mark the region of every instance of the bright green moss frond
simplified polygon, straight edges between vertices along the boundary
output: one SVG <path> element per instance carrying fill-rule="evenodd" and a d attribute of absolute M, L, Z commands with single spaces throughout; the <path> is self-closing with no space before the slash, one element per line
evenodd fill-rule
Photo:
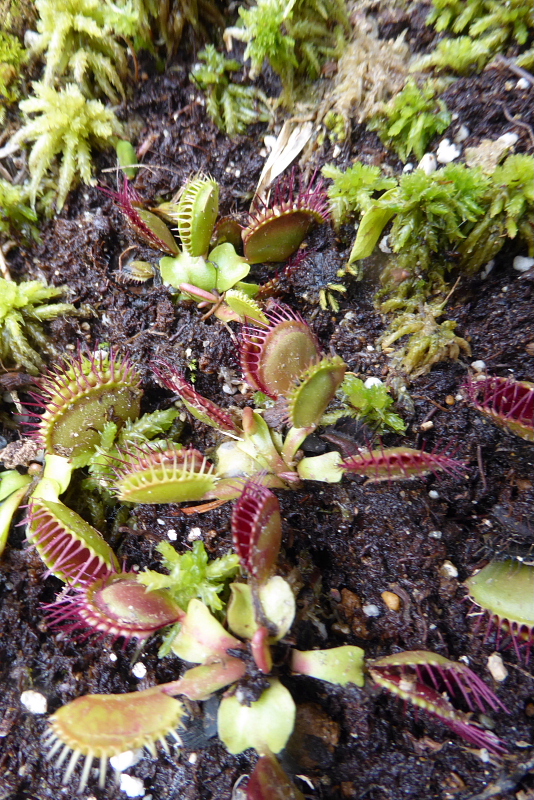
<path fill-rule="evenodd" d="M 501 35 L 497 34 L 475 40 L 468 36 L 462 36 L 458 38 L 447 38 L 440 41 L 434 51 L 427 55 L 423 56 L 413 64 L 413 70 L 424 70 L 432 68 L 439 70 L 450 71 L 465 75 L 474 71 L 480 72 L 498 50 L 496 46 Z"/>
<path fill-rule="evenodd" d="M 197 83 L 207 96 L 207 110 L 217 126 L 231 136 L 245 131 L 247 126 L 253 122 L 268 119 L 265 103 L 261 111 L 258 106 L 262 99 L 262 93 L 254 87 L 235 84 L 230 81 L 229 73 L 241 70 L 241 65 L 238 61 L 227 59 L 217 51 L 213 45 L 208 45 L 198 56 L 201 62 L 194 65 L 191 75 L 192 79 Z"/>
<path fill-rule="evenodd" d="M 391 410 L 394 401 L 389 392 L 387 386 L 377 379 L 371 379 L 365 382 L 358 378 L 352 373 L 347 373 L 337 395 L 342 407 L 324 415 L 321 421 L 322 426 L 333 424 L 342 417 L 351 417 L 363 421 L 378 433 L 385 433 L 389 429 L 402 434 L 406 429 L 406 425 L 400 416 Z"/>
<path fill-rule="evenodd" d="M 455 33 L 468 33 L 473 39 L 490 31 L 500 30 L 504 42 L 513 39 L 520 44 L 524 44 L 528 37 L 528 30 L 534 28 L 534 3 L 530 0 L 508 0 L 504 2 L 497 0 L 468 0 L 464 2 L 457 0 L 433 0 L 433 8 L 427 19 L 427 24 L 433 24 L 439 31 L 448 29 Z"/>
<path fill-rule="evenodd" d="M 37 229 L 34 224 L 37 219 L 36 212 L 27 204 L 28 200 L 28 193 L 25 187 L 14 185 L 3 178 L 0 178 L 0 233 L 6 236 L 14 230 L 20 231 L 27 237 L 31 234 L 34 238 L 38 238 Z"/>
<path fill-rule="evenodd" d="M 44 366 L 43 360 L 36 348 L 43 352 L 54 352 L 44 333 L 41 322 L 53 319 L 64 314 L 79 314 L 80 312 L 68 303 L 48 303 L 47 301 L 56 299 L 64 293 L 66 287 L 50 287 L 39 281 L 29 281 L 19 284 L 0 278 L 0 358 L 5 368 L 15 365 L 23 366 L 31 375 L 37 375 Z"/>
<path fill-rule="evenodd" d="M 409 79 L 402 91 L 385 107 L 384 112 L 371 120 L 368 127 L 372 130 L 376 130 L 384 144 L 393 147 L 404 162 L 413 151 L 417 158 L 421 159 L 429 142 L 436 134 L 441 133 L 450 125 L 451 115 L 444 102 L 435 98 L 435 87 L 431 81 L 426 82 L 420 89 L 414 79 Z"/>
<path fill-rule="evenodd" d="M 18 98 L 17 81 L 19 74 L 20 68 L 26 56 L 26 51 L 17 37 L 4 31 L 0 31 L 0 102 L 13 102 Z"/>
<path fill-rule="evenodd" d="M 62 159 L 57 187 L 57 210 L 63 206 L 68 192 L 78 174 L 85 183 L 92 184 L 92 168 L 91 149 L 93 145 L 104 147 L 112 143 L 113 137 L 121 132 L 121 125 L 112 111 L 96 100 L 87 100 L 76 85 L 68 83 L 65 89 L 59 91 L 42 83 L 34 84 L 35 96 L 21 102 L 20 107 L 26 116 L 36 114 L 33 119 L 28 118 L 25 125 L 13 136 L 13 143 L 34 142 L 29 159 L 29 167 L 31 175 L 30 193 L 34 203 L 44 174 L 50 169 L 55 157 L 61 153 Z"/>
<path fill-rule="evenodd" d="M 492 177 L 496 192 L 489 214 L 493 217 L 501 213 L 506 214 L 506 226 L 508 235 L 514 239 L 518 231 L 518 222 L 527 210 L 532 212 L 534 204 L 534 158 L 527 154 L 510 155 L 502 166 L 497 167 Z"/>
<path fill-rule="evenodd" d="M 351 213 L 361 214 L 368 210 L 376 194 L 392 188 L 397 184 L 396 179 L 382 176 L 380 168 L 358 162 L 344 172 L 331 164 L 323 166 L 322 172 L 323 176 L 334 181 L 328 190 L 332 216 L 337 227 L 345 222 Z"/>
<path fill-rule="evenodd" d="M 115 103 L 124 95 L 122 80 L 127 70 L 127 60 L 125 46 L 117 40 L 117 36 L 132 36 L 138 28 L 137 16 L 128 2 L 120 6 L 98 0 L 35 0 L 40 16 L 37 26 L 39 34 L 33 50 L 37 53 L 44 53 L 45 62 L 44 83 L 52 86 L 56 78 L 66 75 L 75 80 L 88 96 L 92 96 L 95 86 Z"/>
<path fill-rule="evenodd" d="M 346 36 L 350 28 L 344 0 L 289 0 L 259 0 L 256 6 L 249 9 L 240 8 L 239 12 L 244 28 L 230 28 L 232 34 L 248 43 L 244 56 L 251 59 L 254 72 L 258 73 L 267 59 L 280 78 L 284 88 L 284 102 L 292 104 L 295 76 L 314 79 L 319 77 L 322 65 L 328 58 L 339 58 L 343 50 Z"/>

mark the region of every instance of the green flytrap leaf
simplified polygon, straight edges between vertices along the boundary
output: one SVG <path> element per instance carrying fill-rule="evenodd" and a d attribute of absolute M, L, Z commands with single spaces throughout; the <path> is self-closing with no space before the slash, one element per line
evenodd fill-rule
<path fill-rule="evenodd" d="M 315 427 L 320 421 L 327 407 L 333 399 L 345 376 L 346 365 L 342 358 L 335 356 L 330 358 L 323 358 L 319 363 L 313 364 L 302 374 L 287 396 L 289 417 L 292 425 L 297 428 L 306 428 Z"/>
<path fill-rule="evenodd" d="M 364 651 L 359 647 L 347 645 L 327 650 L 292 651 L 291 667 L 294 672 L 343 686 L 352 683 L 360 687 L 364 686 Z"/>
<path fill-rule="evenodd" d="M 275 678 L 269 681 L 269 687 L 261 696 L 259 700 L 247 706 L 241 704 L 236 696 L 223 698 L 219 707 L 218 718 L 218 730 L 220 738 L 231 754 L 238 754 L 251 747 L 255 749 L 259 754 L 278 753 L 284 748 L 293 730 L 295 717 L 295 704 L 288 690 Z"/>
<path fill-rule="evenodd" d="M 274 642 L 283 638 L 288 632 L 293 622 L 296 610 L 294 594 L 288 582 L 279 576 L 274 576 L 259 587 L 257 594 L 265 620 L 269 623 L 270 641 Z M 229 626 L 234 633 L 244 639 L 252 639 L 255 634 L 261 626 L 257 620 L 256 608 L 251 587 L 244 583 L 233 583 L 230 587 L 232 593 L 227 608 L 227 618 Z"/>

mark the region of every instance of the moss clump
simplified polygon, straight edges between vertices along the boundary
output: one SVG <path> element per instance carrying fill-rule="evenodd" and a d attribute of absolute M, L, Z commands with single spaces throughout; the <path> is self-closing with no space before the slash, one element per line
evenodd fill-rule
<path fill-rule="evenodd" d="M 26 237 L 33 236 L 36 240 L 38 237 L 38 233 L 34 223 L 38 220 L 35 210 L 28 205 L 28 193 L 25 187 L 14 185 L 3 178 L 0 178 L 0 235 L 7 236 L 16 231 L 21 231 Z"/>
<path fill-rule="evenodd" d="M 530 0 L 507 0 L 507 2 L 497 2 L 493 0 L 469 0 L 465 3 L 458 0 L 433 0 L 433 7 L 426 22 L 435 26 L 438 31 L 446 30 L 463 36 L 440 41 L 435 51 L 423 57 L 413 66 L 417 69 L 424 69 L 434 67 L 465 74 L 473 70 L 481 70 L 497 53 L 502 52 L 513 43 L 525 45 L 534 26 L 534 3 Z M 530 66 L 534 61 L 534 47 L 530 49 L 518 57 L 518 63 L 524 66 Z"/>
<path fill-rule="evenodd" d="M 18 284 L 0 277 L 0 357 L 4 367 L 22 365 L 31 375 L 37 375 L 44 366 L 43 360 L 36 347 L 42 352 L 55 353 L 43 330 L 42 323 L 66 314 L 77 314 L 81 313 L 69 303 L 48 303 L 64 294 L 66 287 L 49 287 L 39 281 L 29 281 Z"/>
<path fill-rule="evenodd" d="M 21 66 L 26 57 L 26 51 L 19 40 L 16 36 L 6 31 L 0 31 L 0 124 L 4 123 L 5 115 L 5 106 L 16 101 L 19 97 L 18 80 Z"/>
<path fill-rule="evenodd" d="M 391 410 L 394 401 L 389 392 L 387 386 L 377 379 L 369 379 L 365 382 L 358 378 L 352 373 L 347 373 L 341 386 L 337 393 L 337 400 L 342 406 L 326 414 L 321 418 L 321 424 L 326 425 L 333 424 L 343 417 L 350 417 L 363 421 L 376 432 L 381 434 L 391 430 L 403 434 L 407 427 L 402 418 Z"/>
<path fill-rule="evenodd" d="M 113 102 L 118 102 L 120 97 L 124 97 L 123 79 L 127 71 L 127 60 L 126 49 L 117 37 L 131 37 L 137 29 L 137 16 L 130 5 L 116 5 L 103 3 L 98 0 L 35 0 L 40 17 L 37 24 L 38 36 L 33 48 L 35 53 L 44 54 L 45 68 L 43 79 L 44 84 L 52 86 L 57 79 L 65 76 L 75 81 L 87 96 L 92 96 L 96 90 L 104 94 Z"/>
<path fill-rule="evenodd" d="M 418 160 L 422 158 L 428 144 L 435 135 L 444 131 L 451 123 L 451 115 L 443 101 L 436 98 L 435 82 L 427 81 L 420 88 L 414 79 L 409 79 L 402 91 L 386 106 L 382 112 L 371 120 L 368 125 L 369 129 L 377 131 L 383 143 L 396 151 L 402 161 L 406 161 L 413 151 Z"/>
<path fill-rule="evenodd" d="M 68 83 L 64 90 L 57 90 L 41 82 L 34 84 L 35 96 L 21 102 L 19 106 L 27 117 L 26 124 L 13 136 L 12 143 L 35 142 L 29 158 L 29 167 L 31 175 L 30 194 L 34 204 L 43 177 L 57 155 L 61 154 L 62 158 L 57 187 L 57 209 L 61 209 L 77 173 L 85 183 L 93 184 L 91 149 L 92 144 L 104 147 L 112 143 L 115 135 L 121 133 L 121 126 L 112 110 L 107 108 L 99 100 L 88 100 L 76 85 Z M 29 114 L 39 115 L 30 119 Z"/>
<path fill-rule="evenodd" d="M 201 63 L 194 64 L 191 77 L 205 93 L 207 98 L 207 110 L 216 125 L 231 136 L 244 132 L 249 124 L 261 120 L 266 121 L 268 117 L 264 96 L 256 87 L 240 85 L 230 81 L 229 73 L 235 72 L 241 69 L 241 65 L 238 61 L 227 59 L 215 49 L 214 45 L 208 45 L 198 56 Z M 263 110 L 259 108 L 259 103 L 263 103 Z"/>
<path fill-rule="evenodd" d="M 330 202 L 330 208 L 335 225 L 338 227 L 345 222 L 352 213 L 362 214 L 370 208 L 377 193 L 393 188 L 397 185 L 396 179 L 383 176 L 379 167 L 367 165 L 358 162 L 344 172 L 330 163 L 322 168 L 322 175 L 334 182 L 328 189 L 328 195 Z"/>
<path fill-rule="evenodd" d="M 249 9 L 239 8 L 242 27 L 230 28 L 227 33 L 247 43 L 245 58 L 250 58 L 254 73 L 259 74 L 266 59 L 281 79 L 284 91 L 282 99 L 287 106 L 294 102 L 295 80 L 297 76 L 303 81 L 307 78 L 314 80 L 320 76 L 322 66 L 327 59 L 339 58 L 345 46 L 346 37 L 350 30 L 345 0 L 326 0 L 322 3 L 315 0 L 294 0 L 290 3 L 280 0 L 259 0 L 258 4 Z"/>

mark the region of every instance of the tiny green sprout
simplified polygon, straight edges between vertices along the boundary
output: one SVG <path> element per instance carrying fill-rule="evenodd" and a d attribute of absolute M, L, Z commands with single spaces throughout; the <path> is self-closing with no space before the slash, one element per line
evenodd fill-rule
<path fill-rule="evenodd" d="M 79 352 L 77 356 L 64 358 L 62 364 L 41 379 L 41 393 L 35 395 L 35 401 L 45 409 L 42 414 L 34 414 L 35 435 L 48 453 L 68 457 L 75 466 L 86 466 L 100 441 L 100 435 L 107 423 L 112 420 L 119 426 L 139 416 L 142 392 L 139 375 L 128 359 L 124 359 L 114 351 L 108 352 L 100 350 L 93 353 Z"/>
<path fill-rule="evenodd" d="M 255 87 L 232 83 L 228 73 L 239 71 L 242 66 L 238 61 L 227 59 L 211 45 L 207 45 L 198 55 L 199 60 L 205 63 L 196 63 L 193 67 L 191 77 L 205 93 L 207 98 L 207 111 L 217 126 L 231 136 L 245 132 L 247 126 L 254 122 L 260 121 L 267 121 L 269 117 L 267 112 L 266 99 L 262 92 Z M 261 102 L 261 111 L 259 107 Z"/>
<path fill-rule="evenodd" d="M 50 760 L 60 751 L 55 765 L 60 768 L 71 751 L 73 751 L 63 778 L 64 785 L 68 783 L 81 756 L 86 757 L 79 784 L 80 792 L 85 788 L 94 758 L 99 759 L 99 784 L 102 789 L 105 783 L 107 763 L 110 758 L 126 751 L 146 747 L 152 755 L 156 755 L 155 742 L 159 741 L 167 751 L 166 736 L 171 735 L 180 743 L 176 730 L 183 726 L 185 711 L 182 703 L 166 694 L 163 687 L 153 687 L 139 692 L 119 695 L 88 695 L 77 699 L 59 709 L 50 719 L 51 729 L 48 734 L 46 743 L 50 748 L 46 758 Z"/>
<path fill-rule="evenodd" d="M 332 217 L 336 228 L 346 222 L 350 214 L 362 214 L 370 208 L 378 192 L 386 191 L 395 187 L 397 183 L 396 179 L 383 176 L 379 167 L 357 162 L 345 172 L 332 164 L 328 164 L 323 167 L 321 172 L 324 177 L 333 181 L 332 185 L 328 189 L 328 195 Z"/>
<path fill-rule="evenodd" d="M 50 302 L 63 295 L 68 287 L 48 286 L 40 281 L 28 281 L 18 284 L 0 277 L 0 358 L 4 366 L 17 365 L 23 366 L 31 375 L 37 375 L 44 366 L 43 359 L 35 347 L 45 353 L 54 354 L 54 349 L 44 333 L 42 323 L 69 314 L 78 316 L 86 314 L 68 303 L 58 303 Z"/>
<path fill-rule="evenodd" d="M 121 454 L 121 460 L 114 465 L 115 477 L 114 488 L 119 501 L 150 504 L 173 503 L 198 500 L 215 487 L 216 479 L 213 467 L 202 454 L 193 449 L 182 449 L 180 445 L 169 443 L 155 447 L 147 445 Z"/>
<path fill-rule="evenodd" d="M 516 381 L 512 379 L 495 376 L 484 376 L 477 379 L 472 379 L 467 382 L 466 387 L 469 401 L 478 411 L 501 427 L 530 442 L 534 442 L 534 384 L 524 381 Z"/>
<path fill-rule="evenodd" d="M 389 429 L 402 434 L 406 429 L 406 425 L 400 416 L 390 410 L 394 402 L 386 385 L 376 378 L 369 378 L 365 382 L 352 373 L 347 373 L 337 394 L 341 407 L 324 415 L 321 420 L 321 425 L 332 425 L 341 418 L 348 417 L 361 420 L 378 433 L 383 433 Z"/>
<path fill-rule="evenodd" d="M 118 162 L 127 178 L 133 180 L 137 173 L 137 163 L 138 163 L 136 150 L 130 142 L 122 139 L 119 139 L 115 147 Z"/>
<path fill-rule="evenodd" d="M 511 637 L 512 643 L 519 660 L 521 660 L 520 645 L 526 645 L 525 661 L 528 663 L 532 646 L 534 642 L 534 566 L 508 559 L 502 562 L 492 561 L 465 582 L 471 600 L 476 607 L 476 611 L 469 614 L 478 618 L 477 630 L 484 616 L 488 621 L 484 641 L 488 639 L 494 627 L 496 631 L 495 649 L 499 649 L 502 633 L 504 632 Z"/>

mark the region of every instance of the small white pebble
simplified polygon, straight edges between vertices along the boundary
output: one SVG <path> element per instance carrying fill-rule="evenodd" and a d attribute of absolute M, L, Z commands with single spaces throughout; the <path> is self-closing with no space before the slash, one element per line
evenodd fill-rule
<path fill-rule="evenodd" d="M 159 518 L 156 519 L 158 525 L 163 526 L 165 525 L 165 521 L 163 519 Z"/>
<path fill-rule="evenodd" d="M 268 135 L 264 137 L 264 143 L 268 151 L 270 151 L 275 147 L 277 140 L 276 136 Z"/>
<path fill-rule="evenodd" d="M 178 535 L 176 530 L 174 529 L 169 529 L 167 532 L 167 537 L 172 541 L 176 541 Z"/>
<path fill-rule="evenodd" d="M 436 155 L 437 161 L 442 164 L 447 164 L 453 161 L 461 155 L 461 148 L 454 143 L 451 143 L 449 139 L 444 139 L 439 143 Z"/>
<path fill-rule="evenodd" d="M 235 177 L 238 178 L 241 176 L 241 171 L 240 169 L 236 169 L 234 173 Z"/>
<path fill-rule="evenodd" d="M 442 532 L 438 530 L 433 530 L 428 533 L 428 536 L 435 539 L 441 539 L 442 537 Z"/>
<path fill-rule="evenodd" d="M 187 540 L 191 542 L 200 539 L 202 536 L 202 532 L 200 528 L 198 527 L 195 527 L 191 528 L 187 536 Z"/>
<path fill-rule="evenodd" d="M 117 772 L 121 772 L 137 764 L 143 757 L 143 749 L 137 749 L 135 750 L 129 750 L 112 757 L 109 760 L 111 765 Z"/>
<path fill-rule="evenodd" d="M 442 576 L 448 578 L 458 578 L 458 570 L 454 564 L 448 560 L 445 560 L 442 565 L 439 571 Z"/>
<path fill-rule="evenodd" d="M 468 656 L 464 655 L 462 656 L 460 656 L 458 660 L 466 664 L 467 665 L 469 665 L 470 661 Z"/>
<path fill-rule="evenodd" d="M 522 272 L 526 272 L 534 266 L 534 258 L 523 256 L 516 256 L 513 261 L 513 268 L 517 271 Z"/>
<path fill-rule="evenodd" d="M 484 763 L 489 763 L 491 759 L 490 760 L 490 755 L 487 749 L 485 748 L 481 748 L 479 752 L 479 756 L 481 761 Z"/>
<path fill-rule="evenodd" d="M 383 253 L 387 254 L 391 254 L 392 252 L 391 248 L 390 248 L 388 243 L 389 241 L 389 235 L 385 235 L 379 242 L 379 248 Z"/>
<path fill-rule="evenodd" d="M 503 286 L 501 290 L 502 293 L 504 293 L 508 292 L 509 288 L 508 286 Z"/>
<path fill-rule="evenodd" d="M 463 123 L 459 128 L 457 132 L 454 137 L 454 141 L 459 144 L 465 141 L 468 137 L 470 133 L 468 127 Z"/>
<path fill-rule="evenodd" d="M 120 783 L 120 787 L 121 791 L 125 792 L 127 796 L 132 798 L 145 796 L 145 791 L 144 782 L 139 778 L 125 774 L 121 774 Z"/>
<path fill-rule="evenodd" d="M 428 494 L 430 498 L 435 500 L 439 499 L 439 494 L 436 490 L 432 489 L 433 490 L 429 490 Z"/>
<path fill-rule="evenodd" d="M 485 371 L 486 367 L 486 363 L 482 360 L 476 360 L 471 363 L 471 367 L 477 372 L 481 372 Z"/>
<path fill-rule="evenodd" d="M 192 349 L 190 348 L 188 348 L 185 350 L 185 354 L 186 358 L 190 358 L 192 354 Z"/>
<path fill-rule="evenodd" d="M 371 388 L 375 386 L 382 386 L 383 384 L 381 380 L 379 378 L 375 377 L 370 377 L 365 380 L 364 385 L 367 388 Z"/>
<path fill-rule="evenodd" d="M 336 144 L 333 150 L 332 156 L 334 159 L 338 157 L 340 155 L 341 151 L 341 149 L 338 144 Z"/>
<path fill-rule="evenodd" d="M 491 259 L 485 266 L 482 271 L 481 270 L 480 276 L 482 280 L 486 279 L 492 271 L 495 265 L 495 260 Z"/>
<path fill-rule="evenodd" d="M 530 84 L 528 80 L 524 78 L 521 78 L 517 81 L 516 88 L 520 90 L 524 90 L 529 88 Z"/>
<path fill-rule="evenodd" d="M 516 144 L 520 137 L 516 133 L 508 132 L 499 137 L 496 141 L 506 146 L 510 147 Z"/>
<path fill-rule="evenodd" d="M 381 609 L 375 604 L 370 603 L 363 605 L 362 610 L 365 616 L 370 617 L 379 617 L 381 614 Z"/>
<path fill-rule="evenodd" d="M 147 673 L 147 669 L 143 662 L 137 662 L 132 669 L 132 674 L 139 679 L 143 679 Z"/>
<path fill-rule="evenodd" d="M 188 762 L 193 765 L 197 763 L 198 759 L 198 753 L 194 752 L 190 754 L 188 758 Z"/>
<path fill-rule="evenodd" d="M 504 665 L 502 658 L 498 653 L 494 652 L 488 657 L 487 662 L 488 669 L 494 679 L 499 682 L 504 681 L 508 675 L 508 671 Z"/>
<path fill-rule="evenodd" d="M 492 521 L 488 519 L 484 519 L 483 522 L 484 525 L 488 527 L 492 527 Z"/>
<path fill-rule="evenodd" d="M 109 656 L 109 660 L 112 662 L 116 662 L 117 660 L 117 655 L 114 653 L 110 653 Z"/>
<path fill-rule="evenodd" d="M 407 163 L 403 168 L 403 173 L 407 173 L 413 171 L 414 167 L 415 166 L 411 163 Z"/>
<path fill-rule="evenodd" d="M 429 175 L 436 171 L 437 167 L 437 163 L 436 156 L 431 153 L 426 153 L 422 158 L 419 163 L 417 168 L 423 170 L 425 174 Z"/>
<path fill-rule="evenodd" d="M 370 345 L 367 345 L 366 349 L 370 352 L 374 352 L 375 350 L 374 346 Z"/>
<path fill-rule="evenodd" d="M 458 402 L 462 401 L 464 399 L 462 395 L 460 393 L 455 396 L 455 400 Z"/>
<path fill-rule="evenodd" d="M 47 712 L 47 698 L 39 692 L 32 690 L 27 690 L 22 693 L 20 697 L 21 704 L 25 706 L 27 710 L 35 714 L 43 714 Z"/>

